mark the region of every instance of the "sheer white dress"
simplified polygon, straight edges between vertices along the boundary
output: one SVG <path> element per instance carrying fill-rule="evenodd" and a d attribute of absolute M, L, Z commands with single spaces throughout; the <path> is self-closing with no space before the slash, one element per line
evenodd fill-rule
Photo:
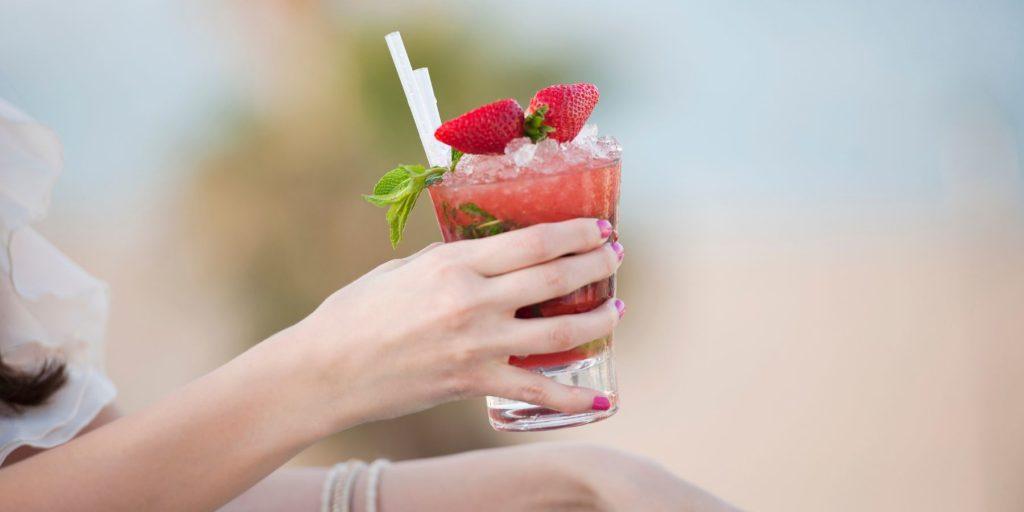
<path fill-rule="evenodd" d="M 19 446 L 50 448 L 66 442 L 92 421 L 102 408 L 113 400 L 117 390 L 103 372 L 102 348 L 108 305 L 106 285 L 85 272 L 32 228 L 31 224 L 44 216 L 48 208 L 50 192 L 62 168 L 62 148 L 55 134 L 0 98 L 0 287 L 0 353 L 7 364 L 20 368 L 36 368 L 48 358 L 57 357 L 67 363 L 67 383 L 43 406 L 25 409 L 21 415 L 0 414 L 0 463 Z"/>

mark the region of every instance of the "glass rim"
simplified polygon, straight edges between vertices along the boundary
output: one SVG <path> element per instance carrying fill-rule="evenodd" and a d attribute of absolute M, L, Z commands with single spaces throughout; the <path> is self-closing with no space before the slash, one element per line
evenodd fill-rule
<path fill-rule="evenodd" d="M 553 172 L 543 173 L 530 172 L 525 174 L 518 174 L 514 177 L 477 183 L 463 183 L 451 185 L 447 184 L 442 180 L 428 186 L 427 190 L 438 189 L 445 189 L 450 190 L 464 188 L 500 185 L 506 183 L 514 183 L 524 181 L 530 181 L 564 175 L 602 170 L 617 165 L 621 165 L 622 155 L 613 158 L 592 160 L 592 162 L 601 162 L 593 165 L 578 165 L 568 166 L 567 169 Z"/>

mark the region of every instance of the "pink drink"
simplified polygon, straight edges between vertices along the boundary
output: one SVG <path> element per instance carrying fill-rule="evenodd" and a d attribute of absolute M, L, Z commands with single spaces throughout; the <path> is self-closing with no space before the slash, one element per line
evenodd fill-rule
<path fill-rule="evenodd" d="M 536 224 L 585 217 L 608 220 L 616 227 L 621 165 L 616 152 L 610 155 L 569 158 L 549 158 L 540 169 L 518 169 L 509 156 L 473 157 L 494 159 L 486 165 L 468 165 L 489 176 L 457 176 L 463 172 L 463 164 L 443 181 L 428 187 L 444 240 L 448 242 L 491 235 Z M 564 383 L 597 389 L 608 395 L 614 405 L 611 410 L 569 415 L 523 403 L 488 397 L 491 423 L 498 430 L 523 431 L 566 427 L 597 421 L 615 413 L 617 409 L 616 391 L 611 363 L 611 334 L 564 352 L 510 357 L 509 364 L 539 372 Z M 589 285 L 567 295 L 521 308 L 515 313 L 518 318 L 546 317 L 590 311 L 615 295 L 615 276 Z M 547 140 L 544 146 L 549 155 L 559 147 Z"/>

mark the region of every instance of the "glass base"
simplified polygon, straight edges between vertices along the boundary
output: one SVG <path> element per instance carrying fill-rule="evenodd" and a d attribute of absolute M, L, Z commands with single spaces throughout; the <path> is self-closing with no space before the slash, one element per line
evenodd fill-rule
<path fill-rule="evenodd" d="M 577 426 L 599 421 L 615 414 L 618 409 L 617 390 L 612 356 L 610 347 L 595 356 L 555 367 L 539 368 L 533 370 L 563 384 L 598 390 L 607 396 L 611 402 L 611 409 L 604 411 L 588 411 L 583 413 L 569 414 L 523 402 L 496 397 L 487 397 L 488 414 L 491 426 L 498 431 L 518 432 L 539 431 Z"/>

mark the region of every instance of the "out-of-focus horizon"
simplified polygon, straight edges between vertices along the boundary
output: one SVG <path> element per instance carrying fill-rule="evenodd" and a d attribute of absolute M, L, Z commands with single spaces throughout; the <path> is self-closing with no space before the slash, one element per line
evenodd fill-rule
<path fill-rule="evenodd" d="M 491 432 L 478 399 L 343 433 L 306 450 L 294 463 L 327 464 L 354 456 L 414 457 L 537 440 L 589 440 L 645 454 L 746 508 L 758 510 L 1021 510 L 1024 502 L 1017 478 L 1024 466 L 1024 171 L 1024 6 L 1010 2 L 839 2 L 810 6 L 779 2 L 410 2 L 399 8 L 346 2 L 264 0 L 241 2 L 16 1 L 6 4 L 0 23 L 0 95 L 56 130 L 65 144 L 65 168 L 44 233 L 93 273 L 111 283 L 113 302 L 107 361 L 125 411 L 137 410 L 311 310 L 326 294 L 393 255 L 381 212 L 358 198 L 390 164 L 425 160 L 382 36 L 401 29 L 414 66 L 430 67 L 443 119 L 493 99 L 514 97 L 524 104 L 539 87 L 562 81 L 595 81 L 603 94 L 592 121 L 625 146 L 620 223 L 628 255 L 619 283 L 631 313 L 616 335 L 623 409 L 615 418 L 584 428 L 521 436 Z M 439 238 L 430 208 L 419 206 L 399 256 Z"/>

